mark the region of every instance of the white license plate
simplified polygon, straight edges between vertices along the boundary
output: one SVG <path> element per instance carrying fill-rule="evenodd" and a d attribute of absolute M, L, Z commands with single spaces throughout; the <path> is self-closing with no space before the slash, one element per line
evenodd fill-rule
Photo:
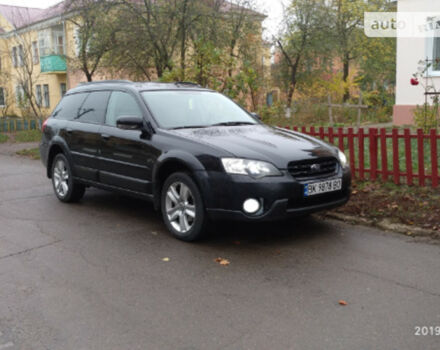
<path fill-rule="evenodd" d="M 330 192 L 337 191 L 342 189 L 342 179 L 333 179 L 335 180 L 330 180 L 321 182 L 313 183 L 304 185 L 304 196 L 307 197 L 311 196 Z"/>

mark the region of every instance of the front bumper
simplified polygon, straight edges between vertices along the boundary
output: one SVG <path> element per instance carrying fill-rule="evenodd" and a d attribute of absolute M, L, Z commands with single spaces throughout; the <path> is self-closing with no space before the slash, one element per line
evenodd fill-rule
<path fill-rule="evenodd" d="M 296 180 L 287 172 L 283 172 L 283 176 L 277 177 L 269 177 L 256 180 L 247 176 L 231 175 L 219 172 L 198 172 L 198 178 L 209 217 L 214 220 L 228 220 L 251 221 L 255 222 L 280 220 L 291 217 L 301 216 L 320 211 L 331 209 L 343 205 L 349 200 L 351 191 L 351 177 L 350 170 L 340 168 L 337 174 L 330 177 L 310 179 L 303 181 Z M 304 198 L 304 184 L 334 179 L 342 177 L 342 190 Z M 250 198 L 258 199 L 262 204 L 262 210 L 256 215 L 250 215 L 245 213 L 242 208 L 244 201 Z"/>

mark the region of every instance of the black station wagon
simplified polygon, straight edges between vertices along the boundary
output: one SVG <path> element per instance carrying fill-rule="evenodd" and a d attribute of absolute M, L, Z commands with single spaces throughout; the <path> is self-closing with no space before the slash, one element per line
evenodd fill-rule
<path fill-rule="evenodd" d="M 179 239 L 190 241 L 197 239 L 205 232 L 207 223 L 212 220 L 238 220 L 255 221 L 276 220 L 303 215 L 343 205 L 349 200 L 351 176 L 345 155 L 334 146 L 300 133 L 265 125 L 255 115 L 248 112 L 220 93 L 189 83 L 135 83 L 127 81 L 106 81 L 84 84 L 69 91 L 43 125 L 43 135 L 40 148 L 43 163 L 47 168 L 47 176 L 52 179 L 55 194 L 62 203 L 81 200 L 87 187 L 93 186 L 151 200 L 156 209 L 161 211 L 165 223 L 170 232 Z"/>

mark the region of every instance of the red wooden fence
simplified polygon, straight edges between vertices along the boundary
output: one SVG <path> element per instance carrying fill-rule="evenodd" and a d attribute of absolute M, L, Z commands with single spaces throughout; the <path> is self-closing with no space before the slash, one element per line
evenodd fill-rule
<path fill-rule="evenodd" d="M 405 183 L 409 185 L 417 184 L 421 186 L 428 184 L 435 188 L 439 186 L 439 152 L 440 136 L 435 129 L 426 134 L 420 129 L 414 134 L 410 129 L 399 130 L 394 129 L 390 132 L 383 128 L 379 129 L 373 128 L 356 130 L 352 128 L 335 128 L 296 127 L 292 129 L 324 140 L 336 145 L 348 155 L 349 161 L 353 176 L 362 180 L 368 178 L 373 181 L 379 178 L 384 181 L 393 180 L 395 184 Z"/>

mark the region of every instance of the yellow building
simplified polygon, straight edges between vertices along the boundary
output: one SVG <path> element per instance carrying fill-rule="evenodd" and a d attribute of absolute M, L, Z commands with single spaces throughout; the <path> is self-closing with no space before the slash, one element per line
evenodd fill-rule
<path fill-rule="evenodd" d="M 39 9 L 4 5 L 0 5 L 0 115 L 15 115 L 20 116 L 33 115 L 48 116 L 68 88 L 67 67 L 65 56 L 69 51 L 76 50 L 72 45 L 72 40 L 66 41 L 66 37 L 73 37 L 73 27 L 66 22 L 62 15 L 62 5 L 56 5 L 45 10 Z M 28 96 L 32 96 L 31 101 Z"/>

